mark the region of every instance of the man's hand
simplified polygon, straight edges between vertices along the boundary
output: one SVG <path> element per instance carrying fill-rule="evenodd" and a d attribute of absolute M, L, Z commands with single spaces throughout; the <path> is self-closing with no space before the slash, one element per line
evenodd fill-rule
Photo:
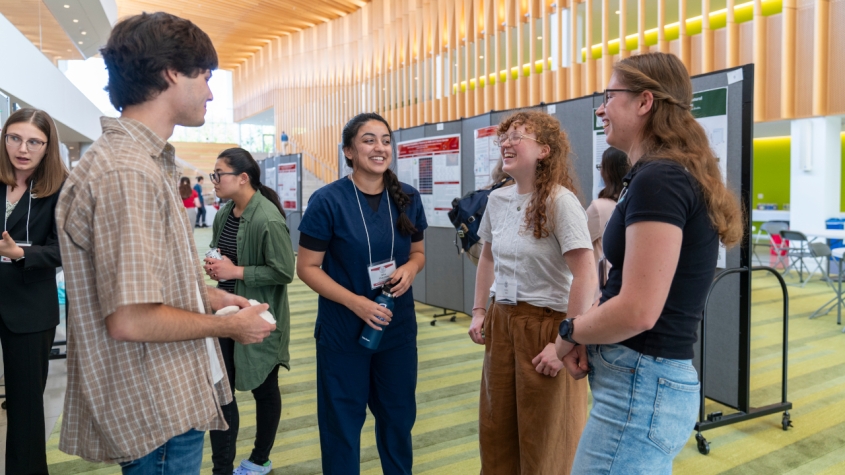
<path fill-rule="evenodd" d="M 264 340 L 272 331 L 276 329 L 276 324 L 269 323 L 260 316 L 260 313 L 268 309 L 270 305 L 264 304 L 258 304 L 241 310 L 235 314 L 228 317 L 220 317 L 230 319 L 231 331 L 230 337 L 236 341 L 244 345 L 258 343 Z"/>
<path fill-rule="evenodd" d="M 245 308 L 250 307 L 250 304 L 246 298 L 233 294 L 217 288 L 208 286 L 207 288 L 210 305 L 213 311 L 217 311 L 228 306 L 237 306 L 240 308 Z"/>
<path fill-rule="evenodd" d="M 555 344 L 550 343 L 532 360 L 532 364 L 535 365 L 535 370 L 539 373 L 552 377 L 556 377 L 559 371 L 563 368 L 563 364 L 557 356 L 555 349 Z"/>
<path fill-rule="evenodd" d="M 577 345 L 563 358 L 563 363 L 567 370 L 574 379 L 578 380 L 583 378 L 589 374 L 589 364 L 586 349 L 583 345 Z"/>

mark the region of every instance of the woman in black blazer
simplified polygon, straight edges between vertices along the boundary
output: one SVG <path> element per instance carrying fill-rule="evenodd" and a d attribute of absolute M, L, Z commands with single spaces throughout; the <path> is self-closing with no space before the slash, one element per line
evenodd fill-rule
<path fill-rule="evenodd" d="M 3 290 L 0 300 L 0 342 L 3 354 L 7 404 L 6 475 L 47 474 L 43 397 L 48 371 L 48 358 L 59 320 L 59 310 L 55 270 L 61 263 L 54 212 L 61 187 L 68 173 L 60 157 L 58 132 L 51 117 L 45 112 L 33 109 L 21 109 L 11 115 L 2 129 L 3 144 L 0 148 L 0 198 L 5 206 L 0 254 L 0 286 Z"/>

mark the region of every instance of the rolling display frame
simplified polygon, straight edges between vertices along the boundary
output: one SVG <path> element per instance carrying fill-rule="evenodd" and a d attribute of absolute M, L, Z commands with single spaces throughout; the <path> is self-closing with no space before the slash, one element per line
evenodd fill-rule
<path fill-rule="evenodd" d="M 788 367 L 788 294 L 785 282 L 780 274 L 774 269 L 764 266 L 755 266 L 750 269 L 745 267 L 726 269 L 718 274 L 711 285 L 705 302 L 704 315 L 701 324 L 701 339 L 700 394 L 699 421 L 695 425 L 697 448 L 701 454 L 708 455 L 710 451 L 710 445 L 701 432 L 783 411 L 781 427 L 786 432 L 792 426 L 791 417 L 789 411 L 794 406 L 787 399 Z M 722 415 L 721 411 L 706 414 L 705 404 L 706 336 L 707 310 L 713 290 L 721 279 L 731 274 L 743 274 L 747 275 L 756 271 L 768 271 L 778 279 L 783 295 L 783 325 L 781 402 L 753 409 L 750 405 L 750 393 L 747 389 L 750 385 L 750 356 L 744 360 L 748 370 L 744 372 L 745 379 L 743 387 L 747 390 L 742 392 L 737 413 Z"/>

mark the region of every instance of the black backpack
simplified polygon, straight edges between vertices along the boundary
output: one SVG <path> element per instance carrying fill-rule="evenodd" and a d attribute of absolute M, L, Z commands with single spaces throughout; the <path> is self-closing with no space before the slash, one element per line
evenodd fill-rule
<path fill-rule="evenodd" d="M 467 252 L 480 240 L 478 233 L 479 226 L 487 205 L 489 193 L 501 187 L 512 179 L 509 177 L 497 183 L 488 189 L 477 190 L 469 192 L 460 198 L 455 198 L 452 202 L 452 208 L 448 213 L 448 217 L 455 228 L 457 232 L 455 243 L 459 254 Z"/>

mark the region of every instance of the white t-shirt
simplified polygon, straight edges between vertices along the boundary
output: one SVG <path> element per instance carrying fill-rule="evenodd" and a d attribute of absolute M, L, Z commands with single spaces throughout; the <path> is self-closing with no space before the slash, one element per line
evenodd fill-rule
<path fill-rule="evenodd" d="M 566 252 L 575 249 L 593 249 L 587 224 L 586 212 L 573 192 L 561 186 L 548 199 L 554 202 L 554 213 L 550 218 L 552 227 L 547 238 L 535 239 L 532 231 L 525 228 L 525 212 L 533 193 L 518 195 L 516 185 L 493 191 L 489 196 L 487 207 L 477 233 L 484 242 L 491 242 L 496 280 L 503 278 L 517 281 L 517 300 L 538 307 L 548 307 L 561 312 L 567 312 L 569 293 L 572 281 L 572 275 L 563 257 Z M 491 290 L 491 296 L 495 295 L 495 282 Z"/>

